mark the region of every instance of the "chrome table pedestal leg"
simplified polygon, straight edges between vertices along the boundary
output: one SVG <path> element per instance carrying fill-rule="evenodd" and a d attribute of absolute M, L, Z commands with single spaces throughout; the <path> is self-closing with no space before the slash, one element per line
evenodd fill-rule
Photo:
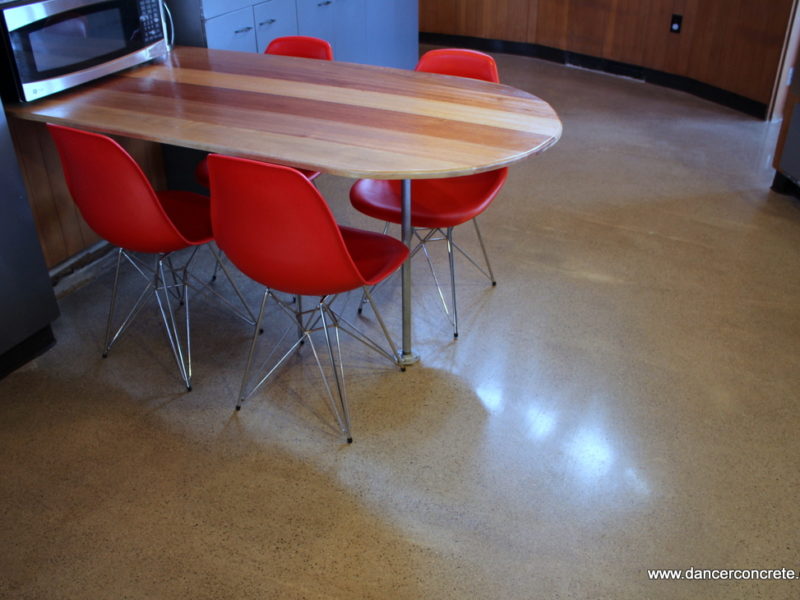
<path fill-rule="evenodd" d="M 410 257 L 403 263 L 401 272 L 402 284 L 402 348 L 399 360 L 401 366 L 413 365 L 421 358 L 413 352 L 412 343 L 411 286 L 411 268 Z M 401 235 L 403 243 L 410 249 L 413 231 L 411 224 L 411 180 L 405 179 L 402 183 L 401 210 L 402 217 L 401 228 Z"/>

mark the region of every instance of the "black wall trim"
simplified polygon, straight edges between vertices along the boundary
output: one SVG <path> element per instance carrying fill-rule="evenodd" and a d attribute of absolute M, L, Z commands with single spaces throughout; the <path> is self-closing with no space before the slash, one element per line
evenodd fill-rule
<path fill-rule="evenodd" d="M 0 356 L 0 379 L 4 378 L 8 374 L 42 354 L 54 345 L 56 341 L 50 325 L 49 325 L 30 336 L 20 343 L 8 350 Z"/>
<path fill-rule="evenodd" d="M 684 76 L 679 76 L 648 68 L 530 43 L 514 42 L 455 35 L 419 32 L 420 43 L 463 47 L 486 51 L 529 56 L 564 64 L 568 64 L 636 79 L 662 86 L 683 91 L 763 120 L 767 119 L 768 105 L 722 89 Z"/>
<path fill-rule="evenodd" d="M 771 190 L 779 194 L 792 196 L 797 199 L 800 199 L 800 186 L 787 176 L 783 175 L 780 171 L 776 171 L 771 188 Z"/>

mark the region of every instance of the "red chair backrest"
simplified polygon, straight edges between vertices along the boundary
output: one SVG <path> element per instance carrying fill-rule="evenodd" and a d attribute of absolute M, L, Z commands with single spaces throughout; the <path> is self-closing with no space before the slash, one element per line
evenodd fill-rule
<path fill-rule="evenodd" d="M 427 52 L 421 57 L 415 69 L 417 71 L 443 74 L 478 79 L 496 83 L 499 83 L 499 73 L 494 59 L 489 55 L 478 51 L 465 49 L 436 49 Z"/>
<path fill-rule="evenodd" d="M 327 204 L 315 186 L 296 169 L 267 163 L 218 155 L 209 155 L 212 227 L 217 245 L 239 269 L 251 278 L 270 288 L 292 294 L 309 295 L 325 295 L 347 291 L 364 285 L 364 280 L 350 256 L 337 224 Z"/>
<path fill-rule="evenodd" d="M 148 180 L 137 163 L 117 142 L 106 136 L 48 123 L 48 127 L 57 147 L 68 188 L 84 219 L 94 232 L 114 245 L 133 251 L 153 253 L 168 252 L 185 247 L 189 244 L 169 219 Z"/>
<path fill-rule="evenodd" d="M 320 38 L 305 36 L 285 36 L 274 39 L 270 42 L 265 50 L 265 54 L 269 54 L 326 60 L 333 60 L 333 51 L 329 42 Z"/>

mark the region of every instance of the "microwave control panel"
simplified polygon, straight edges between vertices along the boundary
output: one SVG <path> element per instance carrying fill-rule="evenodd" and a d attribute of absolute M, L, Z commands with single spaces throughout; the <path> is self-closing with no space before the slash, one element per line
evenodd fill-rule
<path fill-rule="evenodd" d="M 156 41 L 163 37 L 161 14 L 161 5 L 160 0 L 139 0 L 138 4 L 141 24 L 142 26 L 144 43 L 148 43 Z"/>

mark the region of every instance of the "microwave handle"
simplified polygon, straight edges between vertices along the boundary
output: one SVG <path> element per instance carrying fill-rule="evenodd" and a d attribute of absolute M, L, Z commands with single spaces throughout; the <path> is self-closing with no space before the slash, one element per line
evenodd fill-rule
<path fill-rule="evenodd" d="M 175 28 L 172 14 L 166 2 L 162 2 L 163 13 L 166 18 L 162 18 L 164 29 L 164 34 L 167 41 L 168 47 L 170 49 L 174 47 L 175 35 Z"/>

